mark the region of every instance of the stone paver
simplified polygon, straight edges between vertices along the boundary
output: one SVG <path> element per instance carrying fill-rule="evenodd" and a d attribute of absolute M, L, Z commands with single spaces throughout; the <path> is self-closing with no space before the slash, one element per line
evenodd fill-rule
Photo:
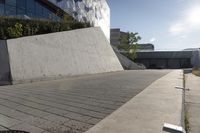
<path fill-rule="evenodd" d="M 134 97 L 121 107 L 110 115 L 97 124 L 85 133 L 179 133 L 174 131 L 170 131 L 163 128 L 164 123 L 168 123 L 173 124 L 178 126 L 182 126 L 183 96 L 183 90 L 179 89 L 175 89 L 175 86 L 183 87 L 183 74 L 182 70 L 175 70 L 170 73 L 154 82 L 143 91 Z"/>
<path fill-rule="evenodd" d="M 32 133 L 41 133 L 45 131 L 40 128 L 33 126 L 30 125 L 25 123 L 21 123 L 23 124 L 20 124 L 10 127 L 10 129 L 17 130 L 26 131 Z"/>
<path fill-rule="evenodd" d="M 200 77 L 198 77 L 192 74 L 186 74 L 186 88 L 189 88 L 190 90 L 191 91 L 186 91 L 186 100 L 185 98 L 187 112 L 188 112 L 189 125 L 190 125 L 189 133 L 200 133 Z"/>
<path fill-rule="evenodd" d="M 6 127 L 12 129 L 19 129 L 27 131 L 42 133 L 48 132 L 51 133 L 57 132 L 62 133 L 66 132 L 81 133 L 86 131 L 110 114 L 139 93 L 156 80 L 165 75 L 171 71 L 165 70 L 147 70 L 143 71 L 126 71 L 102 74 L 75 77 L 52 81 L 39 82 L 10 86 L 0 86 L 0 119 L 0 126 Z"/>
<path fill-rule="evenodd" d="M 0 114 L 0 125 L 4 126 L 5 127 L 11 127 L 20 123 L 21 123 L 21 121 L 14 119 L 11 117 L 4 115 Z"/>

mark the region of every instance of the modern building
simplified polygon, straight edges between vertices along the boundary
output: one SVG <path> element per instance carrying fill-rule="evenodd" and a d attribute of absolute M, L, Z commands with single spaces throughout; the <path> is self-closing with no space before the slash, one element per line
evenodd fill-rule
<path fill-rule="evenodd" d="M 125 38 L 129 35 L 128 34 L 127 32 L 120 31 L 120 29 L 118 28 L 114 28 L 116 29 L 111 29 L 110 32 L 110 42 L 113 46 L 118 47 L 120 44 L 121 46 L 121 38 Z M 137 50 L 137 51 L 144 52 L 150 51 L 154 51 L 154 45 L 149 43 L 145 44 L 141 44 L 137 45 L 139 46 Z"/>
<path fill-rule="evenodd" d="M 141 44 L 137 45 L 139 46 L 137 51 L 142 52 L 150 52 L 154 51 L 154 45 L 149 43 L 145 44 Z"/>
<path fill-rule="evenodd" d="M 196 51 L 200 50 L 200 48 L 188 48 L 186 49 L 182 50 L 184 51 Z"/>
<path fill-rule="evenodd" d="M 146 66 L 146 68 L 151 69 L 173 69 L 188 68 L 197 67 L 199 66 L 196 66 L 200 64 L 200 51 L 155 51 L 151 52 L 137 52 L 137 53 L 135 61 L 136 63 L 140 63 Z"/>
<path fill-rule="evenodd" d="M 75 18 L 76 20 L 81 21 L 85 21 L 90 22 L 93 26 L 98 27 L 96 26 L 101 27 L 104 33 L 108 40 L 109 40 L 110 36 L 110 10 L 106 0 L 0 0 L 0 16 L 10 16 L 34 19 L 47 19 L 59 21 L 64 15 L 65 14 L 69 15 Z"/>
<path fill-rule="evenodd" d="M 120 45 L 121 43 L 121 39 L 123 36 L 127 36 L 128 34 L 125 32 L 120 31 L 120 29 L 118 28 L 114 28 L 116 29 L 110 29 L 110 41 L 111 45 L 116 46 L 116 47 Z"/>

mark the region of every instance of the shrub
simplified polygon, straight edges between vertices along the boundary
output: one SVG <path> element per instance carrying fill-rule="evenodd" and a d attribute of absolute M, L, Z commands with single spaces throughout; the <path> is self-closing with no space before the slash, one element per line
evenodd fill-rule
<path fill-rule="evenodd" d="M 193 74 L 197 76 L 200 76 L 200 68 L 194 68 L 192 71 Z"/>
<path fill-rule="evenodd" d="M 17 18 L 4 17 L 0 17 L 0 39 L 8 39 L 20 37 L 24 36 L 28 36 L 35 35 L 51 33 L 55 32 L 66 31 L 76 29 L 91 27 L 89 23 L 87 23 L 77 22 L 76 20 L 72 20 L 68 21 L 66 19 L 63 21 L 58 22 L 47 20 L 29 20 Z"/>
<path fill-rule="evenodd" d="M 18 23 L 17 23 L 13 26 L 15 27 L 8 27 L 7 32 L 8 30 L 8 35 L 13 38 L 21 37 L 22 35 L 23 29 L 22 28 L 22 24 Z"/>

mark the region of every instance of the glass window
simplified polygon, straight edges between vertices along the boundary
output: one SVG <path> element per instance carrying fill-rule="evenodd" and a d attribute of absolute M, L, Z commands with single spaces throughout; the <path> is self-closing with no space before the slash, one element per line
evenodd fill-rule
<path fill-rule="evenodd" d="M 5 7 L 4 9 L 4 4 L 0 4 L 0 15 L 4 15 L 4 11 Z"/>
<path fill-rule="evenodd" d="M 35 14 L 32 12 L 27 12 L 27 16 L 31 18 L 35 18 Z"/>
<path fill-rule="evenodd" d="M 15 16 L 27 15 L 28 17 L 32 18 L 36 18 L 47 19 L 56 20 L 61 19 L 53 12 L 52 12 L 48 6 L 41 2 L 36 0 L 0 0 L 0 15 Z"/>
<path fill-rule="evenodd" d="M 16 7 L 15 6 L 5 5 L 5 11 L 6 15 L 11 15 L 12 16 L 16 15 Z"/>
<path fill-rule="evenodd" d="M 47 18 L 48 20 L 49 16 L 50 11 L 46 8 L 44 8 L 43 11 L 43 15 L 46 20 Z"/>
<path fill-rule="evenodd" d="M 26 0 L 17 0 L 17 8 L 25 9 L 26 7 Z"/>
<path fill-rule="evenodd" d="M 26 0 L 17 0 L 17 15 L 25 15 L 26 13 Z"/>
<path fill-rule="evenodd" d="M 36 2 L 35 7 L 36 11 L 36 15 L 39 17 L 40 16 L 42 16 L 43 12 L 43 7 L 39 4 L 41 3 Z"/>
<path fill-rule="evenodd" d="M 30 12 L 35 13 L 35 0 L 27 0 L 26 5 L 27 7 L 27 11 Z"/>
<path fill-rule="evenodd" d="M 26 15 L 26 13 L 24 9 L 17 8 L 17 15 Z"/>
<path fill-rule="evenodd" d="M 16 6 L 16 0 L 5 0 L 5 4 L 9 5 Z"/>
<path fill-rule="evenodd" d="M 0 4 L 5 4 L 5 0 L 0 0 Z"/>

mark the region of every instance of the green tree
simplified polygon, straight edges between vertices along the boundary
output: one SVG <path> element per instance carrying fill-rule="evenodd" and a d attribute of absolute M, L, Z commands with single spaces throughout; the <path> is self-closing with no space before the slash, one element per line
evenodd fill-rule
<path fill-rule="evenodd" d="M 128 33 L 128 40 L 129 38 L 128 42 L 129 40 L 129 45 L 138 45 L 138 41 L 142 40 L 141 39 L 141 38 L 138 33 L 136 33 L 130 32 L 132 33 Z"/>
<path fill-rule="evenodd" d="M 124 55 L 133 60 L 136 58 L 136 52 L 138 48 L 138 41 L 142 39 L 141 38 L 138 33 L 128 32 L 124 34 L 123 34 L 120 39 L 120 43 L 121 43 L 118 47 L 118 49 L 123 51 Z"/>

